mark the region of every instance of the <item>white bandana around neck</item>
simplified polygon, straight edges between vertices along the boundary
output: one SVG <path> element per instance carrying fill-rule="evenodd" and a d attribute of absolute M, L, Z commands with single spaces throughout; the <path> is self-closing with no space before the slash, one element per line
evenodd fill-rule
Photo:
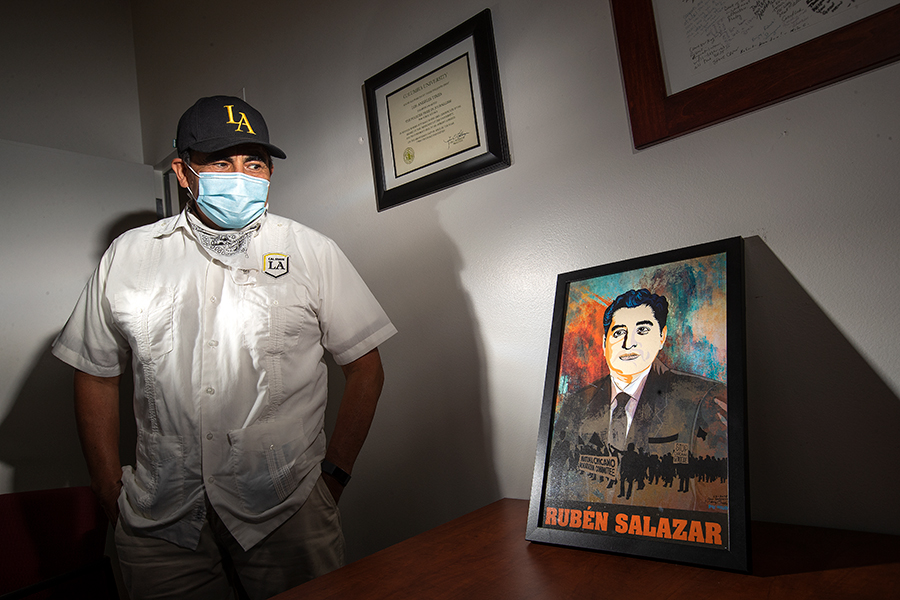
<path fill-rule="evenodd" d="M 259 229 L 267 213 L 266 212 L 245 227 L 239 230 L 213 230 L 204 225 L 189 207 L 187 213 L 188 221 L 193 232 L 202 247 L 214 258 L 228 258 L 240 255 L 245 258 L 250 258 L 247 252 L 251 240 Z"/>

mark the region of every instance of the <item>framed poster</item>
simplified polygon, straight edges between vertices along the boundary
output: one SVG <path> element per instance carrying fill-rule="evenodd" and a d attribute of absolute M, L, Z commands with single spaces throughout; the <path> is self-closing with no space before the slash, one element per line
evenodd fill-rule
<path fill-rule="evenodd" d="M 865 72 L 900 59 L 900 4 L 895 0 L 819 0 L 804 2 L 740 2 L 736 0 L 698 0 L 689 4 L 643 0 L 610 0 L 634 145 L 638 150 Z M 739 63 L 741 53 L 749 55 L 781 44 L 783 48 L 774 55 Z M 683 61 L 698 72 L 677 79 L 670 71 Z M 758 33 L 744 32 L 743 24 L 771 18 Z M 677 18 L 655 14 L 654 5 L 667 6 L 667 11 L 685 11 Z M 687 55 L 676 59 L 679 44 L 664 41 L 680 37 L 694 42 L 684 41 L 680 44 Z M 828 31 L 801 43 L 805 31 Z M 835 19 L 846 19 L 847 24 L 833 30 L 827 29 Z M 823 17 L 822 23 L 814 23 L 808 12 Z M 702 75 L 708 72 L 718 75 L 706 81 Z M 670 30 L 675 26 L 684 28 L 679 35 Z M 741 67 L 730 70 L 732 63 Z M 881 9 L 872 15 L 870 9 Z"/>
<path fill-rule="evenodd" d="M 527 530 L 527 540 L 694 564 L 744 572 L 749 570 L 748 517 L 745 415 L 744 310 L 742 239 L 734 238 L 559 275 L 558 280 Z"/>
<path fill-rule="evenodd" d="M 510 160 L 490 10 L 484 10 L 476 16 L 367 80 L 364 89 L 378 211 L 382 210 L 509 166 Z"/>

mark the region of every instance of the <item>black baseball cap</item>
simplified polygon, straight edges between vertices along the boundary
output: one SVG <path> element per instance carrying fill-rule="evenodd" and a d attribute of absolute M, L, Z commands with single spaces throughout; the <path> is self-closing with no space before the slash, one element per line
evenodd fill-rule
<path fill-rule="evenodd" d="M 179 154 L 187 150 L 210 153 L 245 143 L 254 143 L 266 148 L 271 156 L 283 159 L 287 157 L 281 149 L 269 143 L 269 135 L 265 121 L 259 112 L 240 98 L 229 96 L 213 96 L 201 98 L 183 114 L 178 123 L 176 138 L 176 148 Z"/>

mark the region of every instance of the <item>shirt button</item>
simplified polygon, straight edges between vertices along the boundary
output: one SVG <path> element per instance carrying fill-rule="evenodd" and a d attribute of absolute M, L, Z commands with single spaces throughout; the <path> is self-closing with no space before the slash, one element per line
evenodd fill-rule
<path fill-rule="evenodd" d="M 215 394 L 215 390 L 213 387 L 209 387 L 206 389 L 206 393 L 210 395 L 214 395 Z"/>
<path fill-rule="evenodd" d="M 207 483 L 211 484 L 214 483 L 214 477 L 210 476 L 207 480 Z"/>
<path fill-rule="evenodd" d="M 210 298 L 210 302 L 212 303 L 216 303 L 217 299 L 215 296 L 211 296 Z"/>
<path fill-rule="evenodd" d="M 213 437 L 213 433 L 208 433 L 206 437 L 207 437 L 208 440 L 212 440 L 214 436 Z"/>
<path fill-rule="evenodd" d="M 218 341 L 214 340 L 211 340 L 207 342 L 209 347 L 214 347 L 218 346 Z"/>

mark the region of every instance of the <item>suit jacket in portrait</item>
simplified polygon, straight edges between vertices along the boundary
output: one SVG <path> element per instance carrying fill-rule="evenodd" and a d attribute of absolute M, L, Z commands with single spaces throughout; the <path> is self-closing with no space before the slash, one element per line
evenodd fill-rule
<path fill-rule="evenodd" d="M 633 454 L 629 453 L 628 461 L 640 460 L 641 483 L 627 501 L 619 497 L 619 486 L 611 487 L 603 477 L 599 481 L 588 473 L 568 476 L 568 484 L 555 485 L 560 494 L 572 500 L 596 501 L 699 510 L 713 510 L 709 506 L 727 505 L 727 488 L 722 480 L 718 485 L 707 485 L 707 479 L 696 472 L 697 458 L 727 460 L 727 429 L 724 419 L 727 414 L 727 389 L 724 383 L 671 369 L 657 359 L 652 366 L 642 391 L 626 441 L 626 447 L 634 443 Z M 567 396 L 562 401 L 554 437 L 573 439 L 580 453 L 625 456 L 606 444 L 610 422 L 611 381 L 608 375 Z M 666 462 L 671 465 L 675 456 L 684 454 L 685 448 L 691 458 L 691 465 L 675 465 L 679 478 L 685 478 L 683 485 L 688 491 L 679 491 L 680 481 L 657 481 L 654 485 L 652 468 L 642 466 Z M 556 468 L 554 472 L 558 476 L 563 470 Z"/>

